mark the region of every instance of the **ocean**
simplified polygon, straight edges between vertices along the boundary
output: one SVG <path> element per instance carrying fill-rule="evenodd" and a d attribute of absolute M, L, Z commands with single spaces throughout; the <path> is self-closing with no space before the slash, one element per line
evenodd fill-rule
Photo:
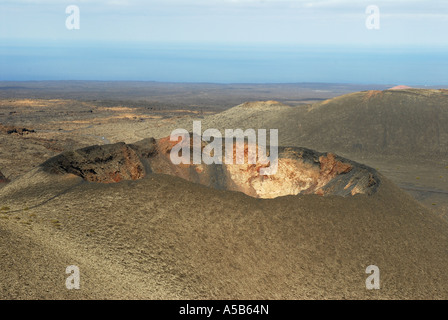
<path fill-rule="evenodd" d="M 274 44 L 268 45 L 209 43 L 179 43 L 85 42 L 49 41 L 44 43 L 32 41 L 11 41 L 2 41 L 0 48 L 0 80 L 5 81 L 50 80 L 100 80 L 105 81 L 120 80 L 182 82 L 249 83 L 285 83 L 308 82 L 370 84 L 443 85 L 448 84 L 448 48 L 391 47 L 315 46 L 287 45 Z"/>

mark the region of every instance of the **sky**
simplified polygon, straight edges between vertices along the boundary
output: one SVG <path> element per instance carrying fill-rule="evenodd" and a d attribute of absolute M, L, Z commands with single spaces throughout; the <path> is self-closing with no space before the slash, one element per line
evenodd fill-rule
<path fill-rule="evenodd" d="M 444 0 L 315 0 L 69 0 L 0 0 L 0 80 L 133 80 L 207 82 L 332 82 L 355 83 L 446 85 L 448 70 L 448 1 Z M 75 4 L 80 10 L 80 28 L 71 30 L 66 28 L 66 7 Z M 379 29 L 368 29 L 365 24 L 370 14 L 365 11 L 370 4 L 379 8 Z"/>

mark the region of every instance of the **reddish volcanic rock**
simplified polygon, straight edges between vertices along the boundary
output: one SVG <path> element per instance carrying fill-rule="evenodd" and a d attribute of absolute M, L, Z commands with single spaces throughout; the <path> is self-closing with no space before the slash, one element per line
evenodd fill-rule
<path fill-rule="evenodd" d="M 58 174 L 71 173 L 79 176 L 88 181 L 108 183 L 124 180 L 135 180 L 143 178 L 152 173 L 173 175 L 192 182 L 215 188 L 242 192 L 250 196 L 260 198 L 273 198 L 281 196 L 303 194 L 334 195 L 347 196 L 359 193 L 370 194 L 375 192 L 379 184 L 378 173 L 373 169 L 330 153 L 320 153 L 305 148 L 287 147 L 279 147 L 277 172 L 272 175 L 260 175 L 260 169 L 270 166 L 266 162 L 248 163 L 249 155 L 259 154 L 258 146 L 245 143 L 239 146 L 244 152 L 244 164 L 235 164 L 237 142 L 233 144 L 234 164 L 225 164 L 225 142 L 222 140 L 222 164 L 193 164 L 192 157 L 193 152 L 190 148 L 190 164 L 173 165 L 169 154 L 178 141 L 171 141 L 168 137 L 158 140 L 152 139 L 146 139 L 136 143 L 127 145 L 123 143 L 101 146 L 94 146 L 71 152 L 66 152 L 47 161 L 42 166 L 45 171 Z M 202 141 L 202 148 L 208 145 Z M 191 148 L 193 139 L 189 139 Z"/>
<path fill-rule="evenodd" d="M 399 85 L 395 86 L 391 88 L 387 89 L 390 90 L 399 90 L 408 89 L 412 89 L 411 87 L 404 85 Z"/>
<path fill-rule="evenodd" d="M 329 153 L 325 156 L 323 156 L 319 157 L 320 166 L 321 170 L 321 175 L 327 175 L 333 177 L 339 174 L 349 172 L 352 168 L 351 164 L 340 162 L 342 161 L 337 161 L 334 154 L 330 153 Z"/>
<path fill-rule="evenodd" d="M 373 98 L 377 97 L 381 97 L 383 95 L 383 91 L 377 90 L 370 90 L 366 92 L 364 98 L 362 99 L 366 102 Z"/>

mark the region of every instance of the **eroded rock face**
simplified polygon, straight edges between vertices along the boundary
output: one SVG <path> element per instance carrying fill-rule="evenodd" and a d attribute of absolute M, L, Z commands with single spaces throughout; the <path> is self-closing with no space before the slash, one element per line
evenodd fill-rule
<path fill-rule="evenodd" d="M 269 166 L 261 163 L 248 164 L 249 153 L 257 149 L 245 142 L 243 147 L 245 160 L 243 164 L 225 164 L 225 145 L 223 141 L 222 164 L 191 164 L 173 164 L 170 158 L 170 152 L 177 143 L 172 141 L 168 137 L 158 140 L 152 139 L 146 139 L 134 144 L 127 145 L 123 143 L 101 146 L 94 146 L 71 152 L 66 152 L 45 162 L 42 166 L 46 171 L 59 174 L 70 173 L 77 175 L 88 181 L 108 183 L 141 179 L 151 173 L 169 174 L 193 182 L 217 189 L 222 189 L 242 192 L 250 196 L 260 198 L 273 198 L 286 195 L 309 194 L 346 196 L 358 194 L 374 194 L 380 181 L 376 170 L 330 153 L 320 153 L 306 148 L 288 147 L 279 147 L 277 172 L 272 175 L 260 175 L 260 169 Z M 234 155 L 236 151 L 236 143 L 234 143 Z M 207 145 L 203 141 L 202 148 Z"/>
<path fill-rule="evenodd" d="M 69 173 L 77 175 L 90 182 L 112 183 L 124 180 L 136 180 L 145 177 L 145 170 L 138 154 L 128 145 L 124 143 L 118 143 L 101 146 L 93 146 L 70 152 L 65 152 L 55 157 L 50 159 L 43 164 L 44 169 L 53 173 Z"/>

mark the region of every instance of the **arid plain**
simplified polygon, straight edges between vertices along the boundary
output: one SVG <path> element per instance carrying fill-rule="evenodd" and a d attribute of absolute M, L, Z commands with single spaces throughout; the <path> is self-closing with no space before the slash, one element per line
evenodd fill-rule
<path fill-rule="evenodd" d="M 423 89 L 321 84 L 261 85 L 172 84 L 165 83 L 39 82 L 17 83 L 1 82 L 0 90 L 0 299 L 11 299 L 304 299 L 448 299 L 448 128 L 448 89 Z M 191 131 L 194 119 L 202 121 L 202 129 L 278 129 L 283 155 L 301 153 L 297 158 L 285 158 L 285 165 L 303 158 L 304 168 L 316 175 L 314 190 L 268 199 L 251 196 L 234 190 L 246 190 L 233 178 L 231 189 L 228 177 L 209 173 L 208 181 L 217 177 L 223 181 L 214 188 L 209 187 L 203 178 L 190 176 L 164 164 L 162 157 L 163 138 L 179 127 Z M 354 174 L 358 170 L 346 187 L 350 189 L 355 178 L 363 182 L 362 172 L 369 172 L 368 186 L 376 185 L 374 191 L 338 195 L 334 186 L 317 189 L 324 172 L 326 176 Z M 67 290 L 65 268 L 70 265 L 78 265 L 81 272 L 81 290 Z M 381 289 L 367 290 L 365 268 L 376 264 L 381 271 Z M 277 189 L 288 188 L 295 183 L 281 177 L 274 181 Z M 102 173 L 110 176 L 110 165 L 115 166 L 112 183 L 101 183 Z M 314 168 L 304 160 L 307 153 L 316 158 Z M 85 152 L 72 151 L 97 145 Z"/>

